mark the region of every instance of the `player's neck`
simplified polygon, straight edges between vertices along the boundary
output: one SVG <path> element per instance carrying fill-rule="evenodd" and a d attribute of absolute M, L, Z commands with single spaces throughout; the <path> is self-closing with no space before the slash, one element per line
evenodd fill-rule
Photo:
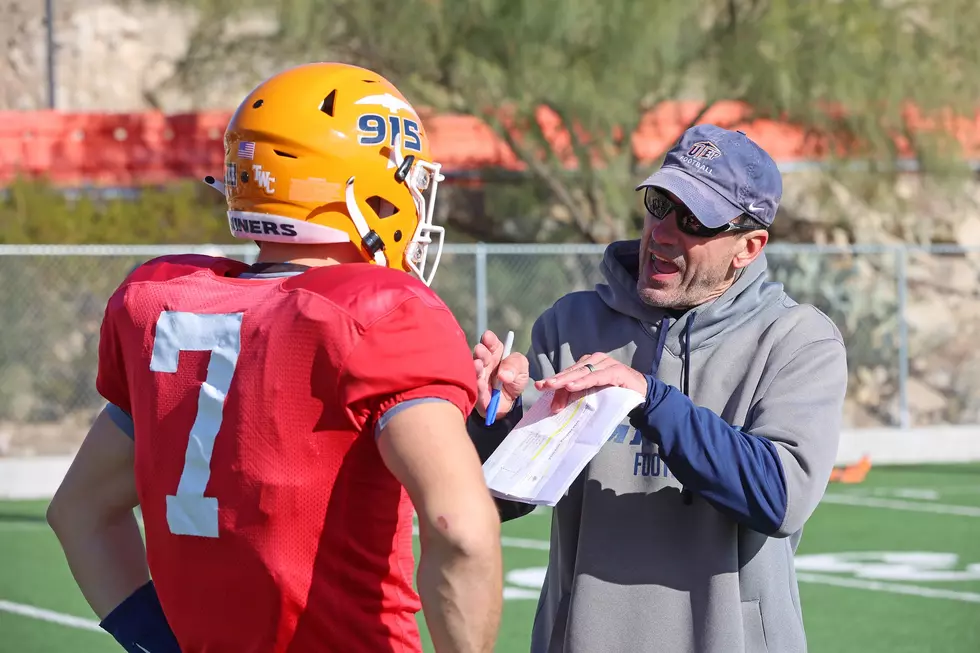
<path fill-rule="evenodd" d="M 261 246 L 255 262 L 266 263 L 275 263 L 286 262 L 314 267 L 334 265 L 345 263 L 364 262 L 363 258 L 352 243 L 325 244 L 311 245 L 265 242 Z"/>

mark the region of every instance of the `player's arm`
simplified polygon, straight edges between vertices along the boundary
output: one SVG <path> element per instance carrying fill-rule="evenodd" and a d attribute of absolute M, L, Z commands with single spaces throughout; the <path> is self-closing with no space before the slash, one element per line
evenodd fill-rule
<path fill-rule="evenodd" d="M 97 417 L 48 508 L 47 519 L 61 543 L 70 568 L 84 596 L 97 615 L 102 619 L 137 588 L 150 581 L 141 534 L 133 510 L 138 503 L 133 472 L 133 442 L 104 411 Z"/>
<path fill-rule="evenodd" d="M 138 500 L 135 484 L 133 425 L 123 349 L 116 329 L 117 315 L 124 311 L 124 283 L 109 300 L 100 333 L 97 389 L 110 403 L 95 420 L 48 508 L 46 519 L 60 541 L 70 569 L 84 597 L 101 620 L 100 624 L 129 653 L 179 653 L 179 647 L 166 619 L 149 576 L 142 537 L 134 513 Z"/>
<path fill-rule="evenodd" d="M 451 402 L 437 401 L 414 404 L 393 416 L 379 435 L 378 444 L 384 462 L 406 489 L 418 513 L 421 545 L 418 584 L 425 618 L 436 650 L 440 652 L 492 652 L 499 624 L 502 596 L 502 578 L 499 521 L 495 506 L 484 483 L 480 460 L 467 434 L 462 413 Z"/>
<path fill-rule="evenodd" d="M 396 304 L 367 326 L 337 380 L 352 422 L 359 429 L 371 429 L 383 461 L 406 490 L 418 514 L 421 545 L 418 584 L 424 615 L 438 653 L 470 652 L 491 653 L 497 632 L 502 604 L 502 570 L 498 515 L 485 481 L 480 459 L 465 429 L 465 417 L 472 409 L 478 393 L 472 359 L 464 334 L 450 311 L 432 292 L 423 287 L 402 295 Z"/>
<path fill-rule="evenodd" d="M 108 409 L 97 417 L 48 507 L 46 519 L 60 541 L 70 569 L 84 597 L 101 620 L 101 626 L 116 638 L 126 650 L 139 653 L 137 644 L 154 653 L 179 653 L 179 648 L 160 607 L 153 585 L 150 581 L 142 537 L 134 512 L 138 503 L 134 474 L 134 443 L 130 436 L 115 422 Z"/>

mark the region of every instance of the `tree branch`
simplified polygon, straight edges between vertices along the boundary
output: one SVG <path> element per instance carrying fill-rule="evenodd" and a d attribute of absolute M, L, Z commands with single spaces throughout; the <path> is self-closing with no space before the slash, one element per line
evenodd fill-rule
<path fill-rule="evenodd" d="M 551 169 L 548 165 L 538 159 L 533 153 L 518 143 L 509 130 L 505 128 L 494 113 L 490 112 L 487 120 L 492 129 L 501 137 L 518 158 L 526 164 L 533 175 L 542 180 L 559 202 L 567 208 L 572 216 L 576 216 L 576 200 L 567 187 Z M 591 238 L 590 232 L 575 220 L 574 225 L 584 237 Z M 554 159 L 559 170 L 561 167 L 551 148 L 546 146 L 549 157 Z M 536 119 L 532 119 L 539 134 L 543 135 Z"/>
<path fill-rule="evenodd" d="M 682 133 L 697 125 L 704 116 L 714 105 L 717 101 L 712 99 L 705 102 L 694 117 L 690 120 L 682 130 Z M 661 159 L 673 148 L 674 144 L 672 143 L 659 153 L 657 160 Z"/>
<path fill-rule="evenodd" d="M 587 230 L 591 235 L 591 240 L 596 241 L 595 222 L 605 223 L 612 235 L 616 233 L 614 222 L 615 217 L 608 214 L 606 208 L 602 190 L 599 186 L 596 171 L 591 159 L 592 151 L 583 145 L 577 134 L 576 127 L 568 112 L 550 103 L 546 103 L 548 107 L 558 115 L 569 134 L 572 150 L 579 164 L 581 188 L 586 197 L 590 211 L 590 217 L 582 216 L 580 209 L 576 219 L 582 230 Z"/>

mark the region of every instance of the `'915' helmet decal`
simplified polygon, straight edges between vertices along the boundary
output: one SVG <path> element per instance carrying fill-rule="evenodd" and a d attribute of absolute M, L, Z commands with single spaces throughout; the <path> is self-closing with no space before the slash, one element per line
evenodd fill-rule
<path fill-rule="evenodd" d="M 362 145 L 376 145 L 387 142 L 389 146 L 394 146 L 395 140 L 399 133 L 403 134 L 403 149 L 421 153 L 421 142 L 419 136 L 419 125 L 415 121 L 395 115 L 389 115 L 387 120 L 379 114 L 369 113 L 360 115 L 358 122 L 358 143 Z"/>

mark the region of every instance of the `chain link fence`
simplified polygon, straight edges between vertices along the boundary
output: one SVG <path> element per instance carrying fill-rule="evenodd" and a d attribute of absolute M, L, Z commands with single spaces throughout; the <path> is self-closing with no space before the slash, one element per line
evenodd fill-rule
<path fill-rule="evenodd" d="M 980 352 L 975 344 L 980 336 L 980 248 L 889 246 L 835 247 L 773 244 L 766 248 L 772 279 L 783 283 L 794 300 L 813 304 L 828 314 L 842 331 L 848 348 L 850 377 L 844 423 L 850 428 L 980 423 Z M 0 246 L 0 453 L 62 451 L 81 439 L 88 422 L 103 404 L 94 386 L 100 325 L 106 300 L 131 268 L 156 255 L 179 252 L 215 253 L 216 247 Z M 501 333 L 514 329 L 516 351 L 527 350 L 533 320 L 564 293 L 590 289 L 601 280 L 602 245 L 476 245 L 446 246 L 434 287 L 454 312 L 472 344 L 487 327 Z M 254 246 L 220 247 L 223 255 L 253 261 Z"/>

